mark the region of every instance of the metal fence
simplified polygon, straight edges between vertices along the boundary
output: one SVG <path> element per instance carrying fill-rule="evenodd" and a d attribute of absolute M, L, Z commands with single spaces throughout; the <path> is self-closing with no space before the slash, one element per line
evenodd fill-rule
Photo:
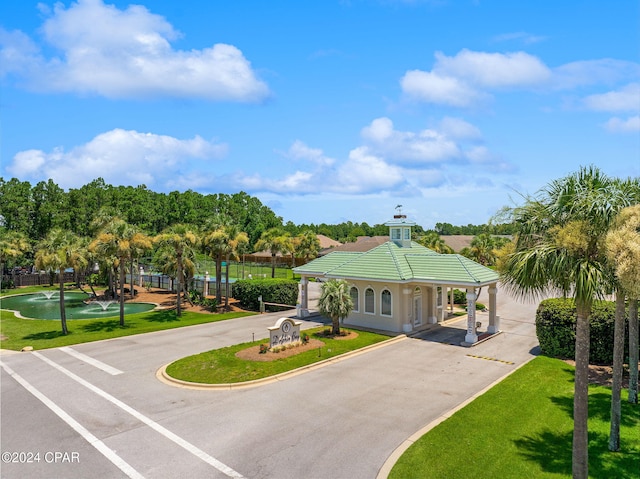
<path fill-rule="evenodd" d="M 15 287 L 27 286 L 48 285 L 51 283 L 51 275 L 48 273 L 30 273 L 28 274 L 2 275 L 2 284 L 4 285 L 12 283 Z M 64 272 L 64 283 L 76 281 L 76 277 L 73 272 Z M 86 282 L 86 273 L 78 273 L 77 277 L 80 282 Z M 53 283 L 58 284 L 58 274 L 54 274 Z"/>
<path fill-rule="evenodd" d="M 174 292 L 176 287 L 175 280 L 167 275 L 159 274 L 133 274 L 133 284 L 139 288 L 156 288 L 168 290 Z M 206 278 L 199 277 L 188 280 L 187 289 L 192 290 L 196 290 L 206 295 L 210 295 L 214 294 L 216 285 L 215 278 Z M 131 275 L 127 273 L 126 278 L 126 284 L 131 284 Z M 222 284 L 223 293 L 226 288 L 226 282 L 223 277 Z M 233 281 L 228 284 L 232 285 Z"/>
<path fill-rule="evenodd" d="M 51 284 L 51 274 L 46 272 L 35 273 L 5 274 L 2 278 L 2 285 L 12 284 L 16 287 L 47 285 Z M 138 273 L 133 274 L 134 285 L 139 288 L 154 288 L 163 289 L 175 292 L 175 281 L 167 275 L 156 273 Z M 251 279 L 270 278 L 270 266 L 252 263 L 232 263 L 231 277 Z M 188 289 L 193 289 L 206 294 L 211 294 L 215 289 L 215 276 L 199 276 L 189 281 Z M 79 272 L 75 276 L 73 272 L 64 272 L 64 283 L 80 282 L 85 283 L 92 272 Z M 126 273 L 125 278 L 125 287 L 131 283 L 131 273 Z M 53 274 L 53 284 L 59 284 L 58 274 Z M 224 292 L 226 288 L 226 279 L 223 271 L 222 286 Z M 276 277 L 283 277 L 281 270 L 276 272 Z M 234 279 L 230 279 L 228 283 L 233 284 Z"/>

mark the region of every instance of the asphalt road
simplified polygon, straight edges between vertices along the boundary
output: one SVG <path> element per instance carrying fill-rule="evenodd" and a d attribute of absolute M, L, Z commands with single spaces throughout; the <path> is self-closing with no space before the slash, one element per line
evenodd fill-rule
<path fill-rule="evenodd" d="M 375 478 L 388 457 L 410 436 L 532 358 L 537 346 L 534 323 L 535 304 L 522 304 L 500 291 L 497 300 L 503 333 L 470 349 L 456 345 L 457 338 L 464 337 L 464 321 L 439 327 L 420 338 L 409 338 L 285 380 L 247 389 L 201 391 L 171 386 L 156 379 L 158 368 L 187 355 L 263 337 L 279 315 L 264 315 L 31 353 L 1 353 L 1 478 L 101 478 L 144 477 L 149 478 L 210 477 L 341 479 Z M 318 323 L 306 321 L 303 328 L 315 327 Z"/>

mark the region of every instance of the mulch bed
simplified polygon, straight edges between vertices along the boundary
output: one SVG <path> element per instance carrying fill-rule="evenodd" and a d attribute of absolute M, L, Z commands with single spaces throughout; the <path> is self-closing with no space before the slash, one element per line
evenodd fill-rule
<path fill-rule="evenodd" d="M 260 353 L 260 346 L 254 346 L 237 352 L 235 356 L 241 359 L 252 361 L 258 361 L 265 362 L 278 360 L 278 359 L 290 357 L 310 350 L 319 348 L 325 345 L 325 343 L 318 339 L 310 339 L 308 343 L 297 346 L 277 352 L 268 351 L 265 353 Z M 358 334 L 352 331 L 342 336 L 329 337 L 332 339 L 341 340 L 348 340 L 357 338 Z"/>
<path fill-rule="evenodd" d="M 163 289 L 152 288 L 150 291 L 145 288 L 135 288 L 137 293 L 133 299 L 129 296 L 125 296 L 125 300 L 131 302 L 145 302 L 158 304 L 159 309 L 171 309 L 176 307 L 177 297 L 175 293 L 171 293 Z M 218 310 L 213 310 L 197 305 L 192 305 L 184 299 L 181 303 L 181 307 L 183 311 L 190 311 L 200 313 L 207 313 L 212 314 L 222 312 Z M 245 311 L 236 306 L 237 300 L 230 298 L 229 303 L 229 311 Z"/>
<path fill-rule="evenodd" d="M 589 383 L 608 387 L 612 387 L 612 372 L 613 368 L 611 366 L 589 365 Z M 623 371 L 622 384 L 622 388 L 625 389 L 629 387 L 629 371 L 626 366 Z M 575 362 L 571 360 L 565 360 L 566 363 L 575 367 Z"/>
<path fill-rule="evenodd" d="M 325 345 L 325 343 L 316 339 L 310 339 L 308 343 L 283 350 L 278 353 L 270 351 L 260 354 L 260 346 L 254 346 L 237 352 L 235 356 L 241 359 L 253 361 L 267 362 L 296 355 L 313 349 L 316 349 Z"/>

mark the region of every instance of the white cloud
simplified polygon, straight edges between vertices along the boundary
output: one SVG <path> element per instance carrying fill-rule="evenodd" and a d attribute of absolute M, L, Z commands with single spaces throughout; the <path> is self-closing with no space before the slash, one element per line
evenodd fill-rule
<path fill-rule="evenodd" d="M 546 40 L 546 37 L 537 35 L 530 34 L 526 32 L 515 32 L 511 33 L 507 33 L 495 36 L 492 40 L 496 42 L 515 41 L 520 41 L 525 44 L 534 44 Z"/>
<path fill-rule="evenodd" d="M 463 79 L 472 84 L 489 88 L 512 87 L 518 87 L 538 84 L 547 80 L 551 74 L 550 70 L 537 58 L 524 52 L 506 53 L 494 53 L 476 52 L 464 49 L 453 57 L 449 57 L 440 52 L 436 52 L 436 64 L 433 70 L 440 75 L 447 75 Z"/>
<path fill-rule="evenodd" d="M 479 129 L 473 125 L 459 118 L 445 117 L 440 123 L 440 130 L 449 137 L 456 139 L 470 139 L 474 140 L 481 139 L 482 135 Z"/>
<path fill-rule="evenodd" d="M 460 152 L 457 144 L 445 135 L 435 130 L 427 129 L 417 132 L 406 132 L 395 130 L 392 121 L 388 118 L 384 117 L 376 119 L 368 126 L 362 129 L 361 134 L 366 143 L 372 150 L 386 158 L 387 160 L 403 164 L 409 163 L 414 164 L 420 164 L 438 162 L 444 162 L 460 156 Z"/>
<path fill-rule="evenodd" d="M 557 67 L 553 69 L 552 87 L 559 89 L 572 89 L 583 86 L 594 85 L 613 85 L 620 82 L 626 81 L 630 78 L 637 79 L 640 75 L 640 64 L 632 62 L 610 59 L 592 60 L 571 62 Z"/>
<path fill-rule="evenodd" d="M 322 163 L 313 171 L 296 171 L 279 178 L 268 178 L 256 173 L 248 176 L 238 173 L 231 176 L 227 182 L 245 190 L 276 193 L 308 195 L 327 193 L 362 194 L 375 193 L 396 187 L 405 181 L 402 168 L 389 164 L 383 159 L 371 153 L 367 147 L 362 146 L 354 149 L 349 153 L 348 159 L 336 166 L 326 163 Z"/>
<path fill-rule="evenodd" d="M 329 157 L 325 156 L 322 150 L 308 147 L 305 143 L 297 139 L 291 146 L 284 156 L 286 156 L 295 160 L 306 160 L 321 166 L 330 166 L 336 161 Z"/>
<path fill-rule="evenodd" d="M 270 94 L 267 85 L 257 78 L 249 62 L 235 46 L 221 43 L 199 50 L 174 50 L 169 43 L 181 36 L 164 18 L 150 12 L 143 6 L 131 5 L 124 10 L 105 4 L 100 0 L 79 0 L 67 8 L 58 3 L 42 28 L 46 41 L 61 52 L 61 56 L 49 59 L 34 51 L 33 45 L 17 34 L 0 36 L 3 58 L 10 52 L 22 52 L 29 65 L 13 60 L 6 68 L 25 77 L 31 88 L 44 91 L 65 91 L 96 94 L 112 98 L 179 97 L 234 101 L 261 101 Z"/>
<path fill-rule="evenodd" d="M 439 51 L 435 53 L 435 62 L 431 71 L 409 70 L 402 77 L 400 82 L 403 93 L 410 99 L 428 103 L 447 105 L 455 107 L 471 107 L 491 98 L 491 93 L 506 89 L 564 90 L 597 85 L 614 85 L 640 77 L 640 64 L 632 62 L 609 59 L 604 59 L 572 62 L 551 69 L 536 57 L 525 52 L 503 53 L 477 52 L 463 49 L 454 56 L 448 56 Z M 584 102 L 589 108 L 608 111 L 637 110 L 639 102 L 638 83 L 633 83 L 617 91 L 587 97 Z"/>
<path fill-rule="evenodd" d="M 332 189 L 337 192 L 356 194 L 364 193 L 377 192 L 397 188 L 400 184 L 404 182 L 404 176 L 402 170 L 398 167 L 388 164 L 381 158 L 374 155 L 365 147 L 361 146 L 350 151 L 348 160 L 338 168 L 336 172 Z"/>
<path fill-rule="evenodd" d="M 98 177 L 104 178 L 107 183 L 118 185 L 142 184 L 163 186 L 190 172 L 193 160 L 210 160 L 218 158 L 226 154 L 227 146 L 207 141 L 198 136 L 191 139 L 181 140 L 173 137 L 120 129 L 114 129 L 97 136 L 87 143 L 76 147 L 67 152 L 59 147 L 48 153 L 38 150 L 28 150 L 17 153 L 7 169 L 11 174 L 24 180 L 37 181 L 52 179 L 63 188 L 79 187 Z"/>
<path fill-rule="evenodd" d="M 477 102 L 485 96 L 461 80 L 454 77 L 440 75 L 432 72 L 428 72 L 417 70 L 413 70 L 405 73 L 400 82 L 403 92 L 411 97 L 428 103 L 443 104 L 459 107 L 465 107 Z"/>
<path fill-rule="evenodd" d="M 424 102 L 450 105 L 458 107 L 468 107 L 488 98 L 488 94 L 480 89 L 490 89 L 524 87 L 541 84 L 549 79 L 551 72 L 538 58 L 524 52 L 506 53 L 508 54 L 477 52 L 464 49 L 452 58 L 440 52 L 435 53 L 436 61 L 432 71 L 411 70 L 405 73 L 400 82 L 403 92 L 411 97 Z"/>
<path fill-rule="evenodd" d="M 0 27 L 0 76 L 5 76 L 11 72 L 28 75 L 30 71 L 34 69 L 34 66 L 39 65 L 41 61 L 38 52 L 38 48 L 32 40 L 25 34 L 17 30 L 10 32 Z"/>
<path fill-rule="evenodd" d="M 613 133 L 635 133 L 640 132 L 640 116 L 634 116 L 626 119 L 615 118 L 617 117 L 612 118 L 604 125 L 607 130 Z"/>
<path fill-rule="evenodd" d="M 590 109 L 602 111 L 640 111 L 640 83 L 632 83 L 616 91 L 611 91 L 606 93 L 590 95 L 584 99 L 585 105 Z"/>

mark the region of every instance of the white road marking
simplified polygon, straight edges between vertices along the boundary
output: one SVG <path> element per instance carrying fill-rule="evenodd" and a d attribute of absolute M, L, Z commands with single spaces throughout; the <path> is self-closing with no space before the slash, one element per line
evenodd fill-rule
<path fill-rule="evenodd" d="M 107 373 L 112 375 L 116 375 L 123 374 L 123 371 L 119 370 L 96 359 L 79 352 L 69 347 L 60 347 L 59 350 L 68 354 L 99 369 L 100 369 Z"/>
<path fill-rule="evenodd" d="M 33 395 L 84 438 L 90 444 L 121 470 L 130 478 L 135 479 L 144 479 L 144 477 L 137 471 L 100 440 L 58 406 L 57 405 L 4 363 L 0 361 L 0 366 L 14 379 Z"/>
<path fill-rule="evenodd" d="M 103 390 L 76 375 L 62 366 L 52 361 L 34 350 L 32 354 L 69 377 L 98 395 L 102 397 L 131 415 L 165 437 L 218 470 L 229 477 L 240 479 L 245 479 L 241 474 L 216 459 L 189 442 L 170 431 L 154 421 Z"/>

